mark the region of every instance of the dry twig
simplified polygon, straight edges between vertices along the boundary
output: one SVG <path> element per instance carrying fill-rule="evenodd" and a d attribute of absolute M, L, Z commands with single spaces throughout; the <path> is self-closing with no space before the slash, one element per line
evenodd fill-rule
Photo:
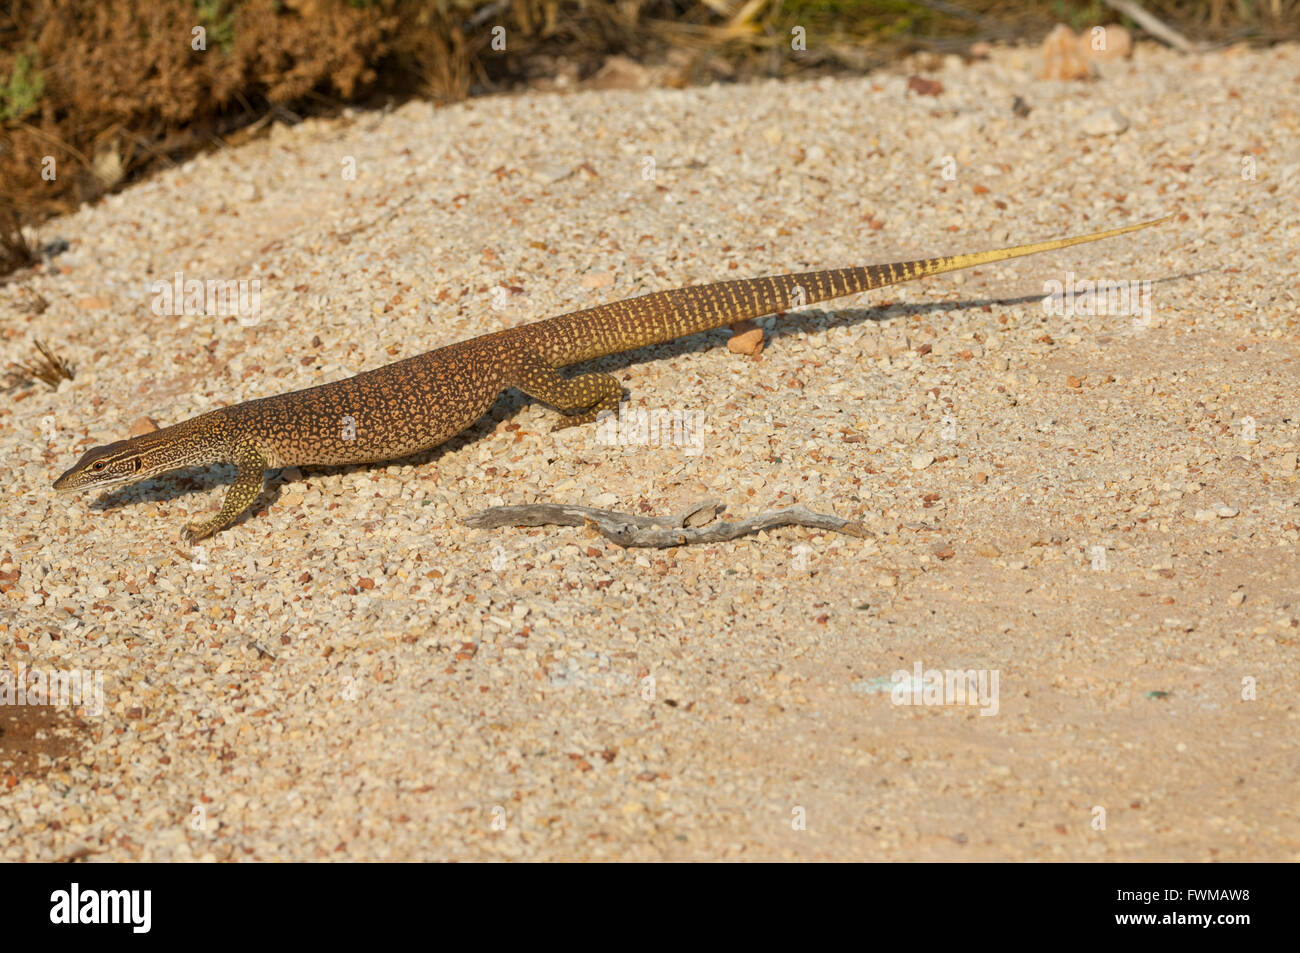
<path fill-rule="evenodd" d="M 606 538 L 622 546 L 660 548 L 726 541 L 766 529 L 794 525 L 864 537 L 873 535 L 861 523 L 811 511 L 802 506 L 770 511 L 737 521 L 723 521 L 704 527 L 725 507 L 715 501 L 708 501 L 673 517 L 647 517 L 590 507 L 561 504 L 539 504 L 493 507 L 473 513 L 463 519 L 464 524 L 478 528 L 497 528 L 503 526 L 539 526 L 543 525 L 590 526 Z"/>
<path fill-rule="evenodd" d="M 1157 39 L 1185 53 L 1199 52 L 1203 49 L 1202 45 L 1194 43 L 1160 20 L 1132 0 L 1103 0 L 1108 6 L 1127 16 L 1148 33 Z"/>

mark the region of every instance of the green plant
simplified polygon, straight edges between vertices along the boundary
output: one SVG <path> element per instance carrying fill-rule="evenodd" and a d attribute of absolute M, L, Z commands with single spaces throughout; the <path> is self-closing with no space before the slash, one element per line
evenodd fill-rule
<path fill-rule="evenodd" d="M 222 53 L 229 54 L 234 43 L 234 24 L 235 18 L 233 10 L 223 13 L 224 4 L 223 0 L 194 0 L 194 6 L 201 25 L 206 29 L 209 41 L 220 49 Z"/>
<path fill-rule="evenodd" d="M 19 54 L 15 62 L 14 69 L 7 83 L 0 87 L 0 120 L 18 120 L 35 110 L 37 103 L 44 91 L 44 78 L 40 73 L 33 70 L 31 59 L 25 54 Z"/>

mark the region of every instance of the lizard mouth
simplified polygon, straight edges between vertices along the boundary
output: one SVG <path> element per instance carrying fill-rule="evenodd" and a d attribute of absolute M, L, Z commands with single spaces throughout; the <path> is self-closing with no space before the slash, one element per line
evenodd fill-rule
<path fill-rule="evenodd" d="M 96 479 L 92 482 L 76 485 L 72 483 L 73 470 L 68 470 L 53 482 L 53 488 L 59 495 L 70 495 L 76 493 L 111 489 L 140 479 L 134 474 L 123 474 Z"/>
<path fill-rule="evenodd" d="M 53 489 L 59 493 L 70 493 L 84 488 L 70 485 L 70 480 L 75 468 L 66 471 L 53 482 Z"/>

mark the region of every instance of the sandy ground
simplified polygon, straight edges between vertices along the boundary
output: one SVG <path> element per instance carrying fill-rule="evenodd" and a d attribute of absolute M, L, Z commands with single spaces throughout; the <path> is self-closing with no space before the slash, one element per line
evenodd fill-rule
<path fill-rule="evenodd" d="M 48 227 L 72 249 L 0 290 L 5 359 L 26 359 L 37 336 L 77 365 L 74 382 L 21 387 L 0 398 L 7 491 L 0 503 L 0 642 L 10 703 L 0 708 L 0 855 L 3 859 L 611 859 L 1128 860 L 1299 859 L 1300 511 L 1297 296 L 1300 285 L 1300 47 L 1191 57 L 1145 46 L 1089 84 L 1035 81 L 1033 53 L 1010 51 L 938 71 L 939 96 L 909 93 L 906 73 L 804 83 L 509 97 L 278 128 L 265 140 L 194 160 Z M 1177 220 L 1133 236 L 942 277 L 772 319 L 761 360 L 729 352 L 724 331 L 599 362 L 625 382 L 633 409 L 704 421 L 696 447 L 631 431 L 612 444 L 591 428 L 551 434 L 552 412 L 510 393 L 480 425 L 438 451 L 387 466 L 282 471 L 253 515 L 194 550 L 178 541 L 181 526 L 217 507 L 231 468 L 188 471 L 107 496 L 56 498 L 49 484 L 89 446 L 123 437 L 142 414 L 166 425 L 221 405 L 327 381 L 470 336 L 621 297 L 701 281 L 972 251 L 1112 227 L 1172 212 Z M 469 530 L 458 519 L 485 506 L 551 500 L 666 515 L 711 498 L 737 518 L 795 503 L 865 522 L 870 540 L 788 527 L 723 545 L 626 551 L 580 528 Z M 184 278 L 261 281 L 259 314 L 155 314 L 153 282 Z M 1078 296 L 1057 314 L 1043 308 L 1050 282 L 1138 282 L 1128 299 Z M 900 694 L 920 670 L 973 672 L 986 695 Z M 84 671 L 103 696 L 42 706 L 38 687 Z"/>

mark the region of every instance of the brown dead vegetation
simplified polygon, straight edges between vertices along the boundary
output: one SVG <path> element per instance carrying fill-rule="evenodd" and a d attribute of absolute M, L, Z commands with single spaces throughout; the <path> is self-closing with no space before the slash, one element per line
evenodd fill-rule
<path fill-rule="evenodd" d="M 1009 4 L 1004 0 L 845 2 L 838 0 L 496 0 L 114 0 L 13 0 L 0 15 L 0 276 L 41 258 L 29 226 L 94 199 L 147 171 L 270 125 L 380 97 L 418 96 L 444 102 L 556 77 L 612 86 L 638 81 L 637 62 L 667 59 L 673 68 L 655 79 L 675 85 L 764 74 L 839 68 L 868 69 L 910 50 L 957 51 L 977 40 L 1039 40 L 1062 14 L 1076 28 L 1120 19 L 1098 0 Z M 1215 0 L 1168 0 L 1144 6 L 1189 34 L 1204 39 L 1278 39 L 1296 34 L 1300 0 L 1275 0 L 1246 8 Z M 807 48 L 792 56 L 791 30 L 805 30 Z"/>

